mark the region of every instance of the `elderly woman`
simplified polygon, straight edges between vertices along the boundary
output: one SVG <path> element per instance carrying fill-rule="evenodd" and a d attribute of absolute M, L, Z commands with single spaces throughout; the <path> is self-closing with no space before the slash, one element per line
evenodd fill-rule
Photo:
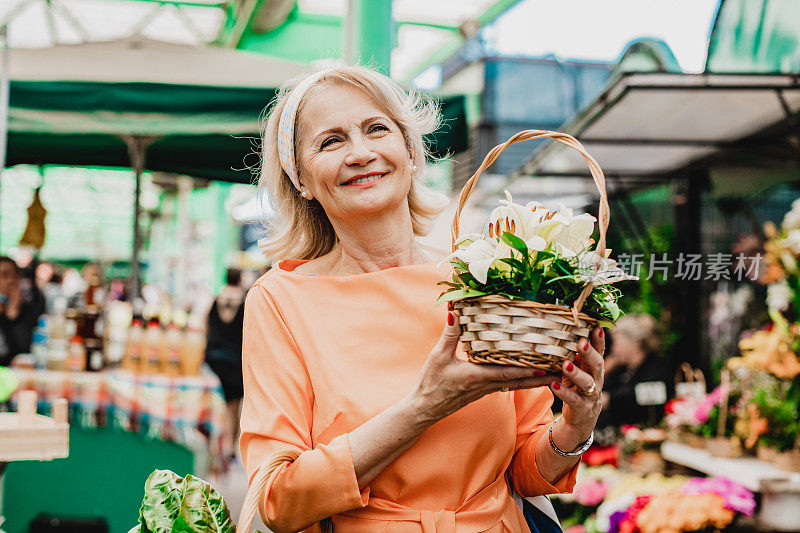
<path fill-rule="evenodd" d="M 467 363 L 458 351 L 459 328 L 454 316 L 435 304 L 448 269 L 441 262 L 445 255 L 416 241 L 443 207 L 442 199 L 423 187 L 426 154 L 422 136 L 435 128 L 438 116 L 435 106 L 418 95 L 406 93 L 385 76 L 361 67 L 339 67 L 312 74 L 280 91 L 264 130 L 260 185 L 267 190 L 281 221 L 272 223 L 264 248 L 269 257 L 283 258 L 249 290 L 245 308 L 243 353 L 244 381 L 241 452 L 263 520 L 272 531 L 319 531 L 319 522 L 343 532 L 521 532 L 529 529 L 508 487 L 524 496 L 571 491 L 581 450 L 586 449 L 600 410 L 604 342 L 601 328 L 580 344 L 581 366 L 566 362 L 562 380 L 530 369 Z M 554 422 L 550 409 L 554 394 L 564 401 L 563 417 Z"/>

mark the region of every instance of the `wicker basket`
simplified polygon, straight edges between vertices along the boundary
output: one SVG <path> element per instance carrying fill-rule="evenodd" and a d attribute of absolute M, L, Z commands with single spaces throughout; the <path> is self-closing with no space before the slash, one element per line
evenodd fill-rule
<path fill-rule="evenodd" d="M 731 374 L 729 369 L 723 368 L 720 375 L 723 393 L 718 405 L 719 409 L 719 416 L 716 437 L 706 440 L 706 446 L 711 455 L 716 457 L 731 458 L 739 457 L 743 455 L 743 451 L 740 440 L 736 436 L 726 437 L 725 432 L 727 424 L 730 385 L 731 381 Z"/>
<path fill-rule="evenodd" d="M 458 315 L 462 331 L 461 340 L 470 362 L 529 367 L 560 374 L 563 362 L 574 358 L 578 341 L 587 337 L 598 322 L 580 311 L 594 286 L 589 282 L 572 307 L 520 300 L 513 300 L 495 295 L 452 301 L 448 307 Z M 586 160 L 600 196 L 598 254 L 603 255 L 606 247 L 606 234 L 610 217 L 604 176 L 600 167 L 575 138 L 567 134 L 541 130 L 526 130 L 516 134 L 507 141 L 491 150 L 475 173 L 467 182 L 462 190 L 452 226 L 452 249 L 456 252 L 460 214 L 476 185 L 481 173 L 493 163 L 504 149 L 517 142 L 548 137 L 577 150 Z"/>
<path fill-rule="evenodd" d="M 779 453 L 774 457 L 773 463 L 779 469 L 792 472 L 800 472 L 800 451 L 796 450 L 791 450 Z"/>

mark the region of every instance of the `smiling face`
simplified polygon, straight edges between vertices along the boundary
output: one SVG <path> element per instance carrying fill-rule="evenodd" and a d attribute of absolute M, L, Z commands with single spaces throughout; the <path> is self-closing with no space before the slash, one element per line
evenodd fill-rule
<path fill-rule="evenodd" d="M 308 92 L 298 118 L 297 159 L 300 181 L 306 191 L 319 201 L 330 220 L 357 221 L 358 217 L 407 207 L 407 198 L 412 182 L 411 161 L 403 134 L 399 126 L 364 92 L 351 85 L 324 83 Z"/>

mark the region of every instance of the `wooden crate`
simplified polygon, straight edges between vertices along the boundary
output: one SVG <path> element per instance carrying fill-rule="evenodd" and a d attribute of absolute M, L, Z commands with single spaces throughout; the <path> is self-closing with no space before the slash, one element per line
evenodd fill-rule
<path fill-rule="evenodd" d="M 0 462 L 24 460 L 48 460 L 67 457 L 69 446 L 69 426 L 67 416 L 67 402 L 64 398 L 53 401 L 53 418 L 43 416 L 36 414 L 37 396 L 34 391 L 21 391 L 18 396 L 18 411 L 13 413 L 0 413 Z"/>

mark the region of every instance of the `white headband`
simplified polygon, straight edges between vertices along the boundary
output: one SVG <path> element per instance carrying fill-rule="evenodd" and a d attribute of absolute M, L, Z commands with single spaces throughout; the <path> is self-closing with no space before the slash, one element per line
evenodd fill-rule
<path fill-rule="evenodd" d="M 295 162 L 294 148 L 295 144 L 295 126 L 297 113 L 301 100 L 307 91 L 329 71 L 323 70 L 309 75 L 303 80 L 291 91 L 281 112 L 278 128 L 278 151 L 280 164 L 296 188 L 300 190 L 300 184 Z"/>

